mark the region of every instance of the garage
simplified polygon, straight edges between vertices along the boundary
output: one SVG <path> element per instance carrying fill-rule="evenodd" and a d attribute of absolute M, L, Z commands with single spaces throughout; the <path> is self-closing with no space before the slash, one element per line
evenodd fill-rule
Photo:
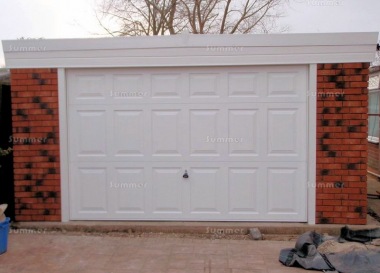
<path fill-rule="evenodd" d="M 14 152 L 16 221 L 25 221 L 206 221 L 305 222 L 312 224 L 366 224 L 366 178 L 368 115 L 368 68 L 374 57 L 378 33 L 327 33 L 319 34 L 222 35 L 196 35 L 186 34 L 156 37 L 129 37 L 86 39 L 48 39 L 3 41 L 4 56 L 11 75 L 13 138 L 48 139 L 43 143 L 15 143 Z M 15 48 L 44 49 L 15 52 Z"/>
<path fill-rule="evenodd" d="M 120 220 L 276 220 L 306 221 L 307 182 L 306 163 L 307 141 L 307 66 L 249 66 L 243 67 L 145 68 L 135 69 L 73 69 L 67 71 L 67 90 L 69 106 L 69 133 L 71 217 L 75 219 Z"/>

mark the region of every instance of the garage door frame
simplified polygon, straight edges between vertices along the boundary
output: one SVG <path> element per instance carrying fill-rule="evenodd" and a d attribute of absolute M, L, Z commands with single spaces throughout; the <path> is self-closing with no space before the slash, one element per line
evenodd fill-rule
<path fill-rule="evenodd" d="M 307 207 L 307 224 L 315 224 L 316 206 L 316 187 L 312 185 L 316 185 L 316 113 L 316 100 L 317 96 L 310 94 L 316 94 L 316 86 L 317 64 L 309 64 L 308 78 L 307 115 L 308 113 L 307 148 L 307 199 L 306 203 Z M 70 109 L 68 110 L 66 80 L 66 71 L 63 67 L 58 70 L 58 81 L 59 105 L 64 106 L 59 108 L 60 126 L 60 142 L 61 164 L 61 185 L 62 219 L 63 222 L 70 221 L 70 206 L 69 189 L 70 185 L 69 176 L 69 156 L 68 133 L 69 126 L 68 121 L 68 116 Z"/>

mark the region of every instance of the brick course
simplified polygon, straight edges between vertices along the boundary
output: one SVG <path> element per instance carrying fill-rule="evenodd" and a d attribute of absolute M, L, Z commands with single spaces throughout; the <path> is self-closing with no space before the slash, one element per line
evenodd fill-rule
<path fill-rule="evenodd" d="M 366 224 L 367 202 L 367 185 L 366 181 L 367 169 L 367 146 L 368 92 L 369 63 L 350 63 L 346 64 L 318 64 L 317 81 L 317 188 L 317 209 L 316 223 L 347 224 Z"/>
<path fill-rule="evenodd" d="M 59 131 L 58 102 L 57 69 L 12 69 L 11 74 L 12 106 L 13 133 L 12 137 L 14 148 L 14 169 L 15 187 L 16 221 L 61 221 L 60 190 L 60 180 Z"/>

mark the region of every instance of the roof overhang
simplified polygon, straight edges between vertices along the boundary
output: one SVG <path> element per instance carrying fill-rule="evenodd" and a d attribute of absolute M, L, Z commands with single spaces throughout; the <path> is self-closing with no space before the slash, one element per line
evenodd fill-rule
<path fill-rule="evenodd" d="M 258 34 L 236 35 L 200 35 L 184 34 L 169 36 L 159 36 L 76 39 L 7 40 L 2 42 L 7 68 L 74 68 L 97 67 L 162 67 L 185 66 L 221 66 L 291 64 L 369 62 L 373 61 L 378 37 L 378 32 L 368 32 L 366 33 L 339 33 L 317 34 Z"/>

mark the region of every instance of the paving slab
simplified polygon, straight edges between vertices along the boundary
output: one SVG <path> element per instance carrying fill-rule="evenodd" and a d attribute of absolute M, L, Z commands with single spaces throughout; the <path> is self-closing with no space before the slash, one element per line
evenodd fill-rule
<path fill-rule="evenodd" d="M 188 238 L 179 238 L 168 235 L 152 237 L 138 237 L 98 236 L 83 234 L 42 233 L 44 234 L 10 234 L 8 250 L 5 254 L 0 255 L 0 273 L 50 273 L 54 272 L 71 273 L 182 273 L 289 273 L 312 272 L 297 268 L 287 268 L 278 261 L 278 256 L 281 249 L 294 247 L 295 241 L 264 241 Z"/>

